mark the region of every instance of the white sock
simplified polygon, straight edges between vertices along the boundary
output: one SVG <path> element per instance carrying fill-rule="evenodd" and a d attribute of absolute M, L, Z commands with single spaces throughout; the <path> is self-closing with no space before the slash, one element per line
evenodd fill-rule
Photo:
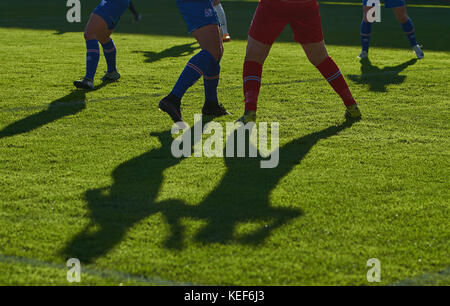
<path fill-rule="evenodd" d="M 222 32 L 225 36 L 225 34 L 230 34 L 228 33 L 226 17 L 225 12 L 221 4 L 217 4 L 219 5 L 214 6 L 215 11 L 216 10 L 219 20 L 221 27 Z"/>

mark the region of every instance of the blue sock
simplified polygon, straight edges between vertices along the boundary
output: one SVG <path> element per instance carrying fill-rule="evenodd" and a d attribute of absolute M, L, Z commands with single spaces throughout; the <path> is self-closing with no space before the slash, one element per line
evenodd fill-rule
<path fill-rule="evenodd" d="M 408 21 L 405 23 L 401 24 L 403 30 L 408 38 L 410 42 L 411 46 L 413 46 L 417 45 L 417 43 L 415 31 L 414 26 L 411 20 L 411 19 L 408 18 Z"/>
<path fill-rule="evenodd" d="M 370 40 L 372 29 L 372 23 L 368 22 L 366 22 L 363 20 L 361 24 L 361 40 L 362 50 L 368 52 L 369 50 Z"/>
<path fill-rule="evenodd" d="M 212 54 L 205 50 L 202 50 L 197 54 L 190 59 L 180 76 L 171 93 L 177 97 L 181 99 L 184 95 L 189 87 L 190 87 L 209 69 L 212 64 L 216 61 Z"/>
<path fill-rule="evenodd" d="M 86 41 L 87 54 L 86 55 L 86 73 L 85 78 L 93 81 L 95 76 L 100 56 L 100 52 L 99 45 L 97 40 L 93 39 L 94 40 L 90 40 Z"/>
<path fill-rule="evenodd" d="M 116 55 L 117 53 L 115 45 L 112 39 L 107 43 L 103 45 L 102 44 L 104 54 L 107 64 L 107 71 L 110 72 L 116 71 Z"/>
<path fill-rule="evenodd" d="M 220 66 L 220 62 L 216 61 L 206 72 L 204 76 L 205 101 L 208 103 L 218 103 L 217 88 L 219 83 L 220 71 L 221 67 Z"/>

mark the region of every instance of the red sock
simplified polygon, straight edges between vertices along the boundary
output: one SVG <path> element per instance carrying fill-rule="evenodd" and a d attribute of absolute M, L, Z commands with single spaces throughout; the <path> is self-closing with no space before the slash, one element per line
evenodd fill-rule
<path fill-rule="evenodd" d="M 327 80 L 335 91 L 337 92 L 343 101 L 346 106 L 356 104 L 356 102 L 352 95 L 346 82 L 338 67 L 331 57 L 329 57 L 316 67 Z"/>
<path fill-rule="evenodd" d="M 262 65 L 256 62 L 252 61 L 245 61 L 244 65 L 243 74 L 243 84 L 245 101 L 245 110 L 249 110 L 256 111 L 258 98 L 259 93 L 261 85 Z"/>

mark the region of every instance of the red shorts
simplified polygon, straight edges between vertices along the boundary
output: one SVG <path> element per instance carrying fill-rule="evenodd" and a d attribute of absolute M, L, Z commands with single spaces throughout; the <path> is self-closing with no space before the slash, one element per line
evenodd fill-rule
<path fill-rule="evenodd" d="M 258 41 L 267 45 L 271 45 L 281 33 L 285 27 L 289 24 L 294 34 L 294 39 L 301 44 L 314 43 L 324 40 L 322 30 L 319 6 L 316 0 L 306 2 L 298 1 L 260 0 L 249 31 L 249 36 Z"/>

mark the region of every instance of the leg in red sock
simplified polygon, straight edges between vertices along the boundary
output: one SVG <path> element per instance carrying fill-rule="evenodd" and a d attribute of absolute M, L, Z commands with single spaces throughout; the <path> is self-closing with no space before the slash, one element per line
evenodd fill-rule
<path fill-rule="evenodd" d="M 258 97 L 261 85 L 262 65 L 256 62 L 252 61 L 245 61 L 244 65 L 243 74 L 243 85 L 245 101 L 245 110 L 257 111 L 257 105 Z"/>
<path fill-rule="evenodd" d="M 336 64 L 331 57 L 327 57 L 323 62 L 316 66 L 316 67 L 320 72 L 327 80 L 332 87 L 341 98 L 346 106 L 352 105 L 357 103 L 356 102 L 352 95 L 348 86 L 341 72 Z"/>

